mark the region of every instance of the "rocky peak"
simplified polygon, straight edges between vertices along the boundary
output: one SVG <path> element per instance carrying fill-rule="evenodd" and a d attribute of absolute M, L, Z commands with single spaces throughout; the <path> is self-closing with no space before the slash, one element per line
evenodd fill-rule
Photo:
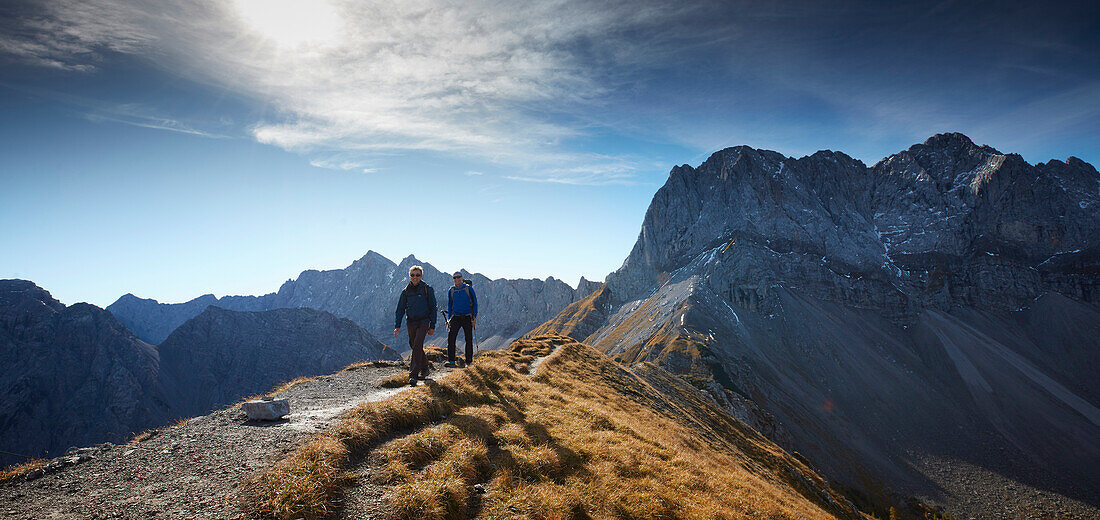
<path fill-rule="evenodd" d="M 923 143 L 914 145 L 907 150 L 888 157 L 879 163 L 886 165 L 877 171 L 911 177 L 920 182 L 931 183 L 936 187 L 937 191 L 944 192 L 969 185 L 976 174 L 984 172 L 988 175 L 999 167 L 1004 158 L 1000 152 L 986 145 L 978 146 L 968 137 L 960 133 L 945 133 L 932 136 Z"/>
<path fill-rule="evenodd" d="M 359 259 L 354 261 L 349 267 L 348 270 L 357 270 L 372 269 L 382 267 L 387 267 L 391 268 L 397 266 L 391 260 L 372 250 L 368 250 L 366 254 Z"/>
<path fill-rule="evenodd" d="M 44 309 L 59 312 L 65 306 L 52 297 L 49 292 L 30 281 L 18 279 L 5 279 L 0 281 L 0 307 L 7 309 L 18 309 L 24 312 L 40 312 Z"/>
<path fill-rule="evenodd" d="M 779 153 L 769 150 L 761 150 L 742 145 L 724 149 L 711 155 L 698 169 L 699 172 L 705 172 L 709 177 L 727 181 L 733 179 L 738 179 L 764 172 L 772 172 L 777 170 L 784 157 Z"/>
<path fill-rule="evenodd" d="M 1092 167 L 1079 161 L 1032 166 L 1015 154 L 1003 154 L 988 146 L 979 146 L 960 133 L 940 134 L 886 158 L 870 167 L 840 152 L 822 151 L 800 159 L 786 158 L 776 152 L 741 146 L 718 151 L 696 168 L 677 166 L 648 208 L 639 238 L 623 266 L 607 278 L 617 297 L 629 300 L 642 297 L 681 269 L 729 269 L 726 293 L 739 284 L 756 286 L 779 283 L 819 287 L 818 297 L 845 298 L 855 285 L 884 282 L 883 288 L 857 291 L 868 306 L 890 306 L 901 313 L 918 301 L 937 300 L 941 306 L 960 298 L 987 306 L 1015 309 L 1043 287 L 1059 287 L 1073 297 L 1089 298 L 1094 291 L 1077 279 L 1043 279 L 1037 272 L 1055 264 L 1042 262 L 1055 257 L 1061 266 L 1066 256 L 1098 247 L 1100 222 L 1093 205 L 1100 201 L 1100 178 Z M 968 279 L 988 272 L 985 262 L 1018 262 L 1010 277 L 1001 263 L 995 269 L 1007 278 L 1003 286 L 983 285 L 994 293 L 981 294 Z M 944 285 L 944 272 L 959 278 Z"/>

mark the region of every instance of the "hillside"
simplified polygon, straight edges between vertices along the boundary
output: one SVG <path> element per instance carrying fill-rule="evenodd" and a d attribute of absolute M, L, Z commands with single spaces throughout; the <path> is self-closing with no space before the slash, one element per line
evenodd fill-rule
<path fill-rule="evenodd" d="M 446 307 L 446 290 L 453 285 L 450 272 L 444 272 L 410 255 L 397 264 L 372 250 L 344 269 L 303 271 L 296 279 L 285 282 L 276 292 L 258 296 L 226 296 L 218 298 L 208 294 L 184 303 L 165 304 L 127 294 L 106 308 L 144 339 L 153 344 L 159 344 L 176 328 L 211 305 L 238 311 L 257 311 L 284 308 L 311 308 L 325 311 L 353 321 L 376 337 L 383 338 L 391 336 L 397 296 L 408 281 L 406 274 L 410 266 L 419 264 L 424 267 L 424 281 L 434 288 L 441 308 Z M 598 285 L 581 278 L 576 291 L 565 283 L 550 277 L 545 280 L 529 279 L 490 279 L 482 275 L 463 271 L 465 277 L 473 282 L 483 314 L 478 323 L 478 340 L 482 348 L 499 348 L 554 316 L 568 304 L 589 294 Z M 428 337 L 428 344 L 445 345 L 446 334 Z M 399 351 L 407 350 L 407 345 L 395 345 Z"/>
<path fill-rule="evenodd" d="M 218 518 L 490 518 L 787 518 L 792 519 L 863 518 L 844 497 L 800 461 L 721 410 L 707 396 L 651 363 L 625 368 L 583 344 L 561 336 L 542 336 L 514 343 L 505 351 L 482 351 L 471 368 L 440 373 L 419 388 L 381 389 L 388 378 L 403 368 L 364 364 L 278 389 L 277 396 L 290 399 L 293 413 L 287 420 L 269 424 L 250 424 L 236 406 L 142 435 L 124 446 L 102 445 L 56 461 L 44 476 L 27 470 L 0 486 L 0 500 L 10 518 L 39 518 L 43 516 L 141 518 L 156 514 Z"/>
<path fill-rule="evenodd" d="M 160 387 L 158 354 L 155 348 L 139 339 L 108 312 L 89 304 L 63 305 L 33 283 L 22 280 L 0 280 L 0 366 L 5 367 L 0 374 L 0 450 L 33 456 L 48 452 L 57 454 L 71 446 L 121 440 L 140 430 L 166 423 L 171 416 L 169 404 Z M 0 453 L 0 465 L 22 462 L 22 458 Z"/>
<path fill-rule="evenodd" d="M 0 279 L 0 359 L 6 368 L 0 378 L 0 450 L 30 457 L 57 456 L 69 447 L 122 441 L 145 429 L 162 426 L 180 418 L 203 414 L 293 379 L 328 373 L 357 361 L 400 360 L 400 356 L 350 320 L 312 309 L 283 309 L 260 312 L 240 312 L 211 307 L 182 325 L 158 348 L 141 341 L 109 312 L 83 302 L 66 307 L 30 281 Z M 0 453 L 2 464 L 21 462 L 24 458 Z"/>
<path fill-rule="evenodd" d="M 298 378 L 330 373 L 355 362 L 366 360 L 400 361 L 401 357 L 350 320 L 312 309 L 281 309 L 258 312 L 238 312 L 211 306 L 176 329 L 159 347 L 165 393 L 176 416 L 189 417 L 231 404 L 246 396 L 261 393 L 281 383 Z"/>
<path fill-rule="evenodd" d="M 1065 509 L 1096 514 L 1100 505 L 1100 388 L 1094 375 L 1100 364 L 1100 310 L 1094 298 L 1100 285 L 1100 173 L 1078 159 L 1030 165 L 1015 155 L 976 145 L 962 134 L 940 134 L 869 167 L 839 152 L 825 151 L 798 159 L 742 146 L 719 151 L 697 167 L 677 166 L 652 200 L 633 251 L 605 284 L 612 297 L 607 309 L 573 305 L 539 331 L 569 333 L 627 365 L 651 361 L 705 390 L 730 412 L 786 448 L 804 454 L 827 477 L 866 496 L 887 500 L 896 493 L 923 497 L 961 515 L 992 519 L 1012 511 L 1033 510 L 1055 515 Z M 586 322 L 580 335 L 573 326 Z"/>
<path fill-rule="evenodd" d="M 412 389 L 386 401 L 364 405 L 350 412 L 334 429 L 315 438 L 261 477 L 251 494 L 261 516 L 319 518 L 327 514 L 344 518 L 702 518 L 861 518 L 848 501 L 799 460 L 722 411 L 702 393 L 651 364 L 625 368 L 579 342 L 560 336 L 541 336 L 515 342 L 505 351 L 483 352 L 472 367 L 425 387 Z"/>

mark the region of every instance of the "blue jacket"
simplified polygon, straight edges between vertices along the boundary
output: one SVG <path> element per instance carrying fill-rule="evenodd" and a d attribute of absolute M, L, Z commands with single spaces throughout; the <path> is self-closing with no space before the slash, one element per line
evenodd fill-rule
<path fill-rule="evenodd" d="M 409 321 L 417 321 L 429 318 L 429 328 L 435 329 L 437 306 L 434 290 L 426 282 L 421 282 L 414 287 L 410 282 L 400 295 L 395 314 L 395 329 L 400 328 L 402 316 L 407 315 Z"/>
<path fill-rule="evenodd" d="M 448 311 L 451 316 L 463 314 L 470 314 L 476 317 L 478 313 L 478 307 L 477 298 L 472 286 L 464 283 L 462 287 L 451 286 L 448 293 Z"/>

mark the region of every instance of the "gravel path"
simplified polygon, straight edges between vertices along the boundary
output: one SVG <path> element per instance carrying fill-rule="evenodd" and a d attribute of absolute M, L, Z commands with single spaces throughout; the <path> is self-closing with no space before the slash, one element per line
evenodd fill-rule
<path fill-rule="evenodd" d="M 196 518 L 243 519 L 239 489 L 249 478 L 283 458 L 313 434 L 333 425 L 340 414 L 360 403 L 384 399 L 407 388 L 383 389 L 378 384 L 387 377 L 408 371 L 399 367 L 364 367 L 337 373 L 299 384 L 279 393 L 278 397 L 289 398 L 292 412 L 286 419 L 271 423 L 250 422 L 239 408 L 230 408 L 192 419 L 183 424 L 163 428 L 149 439 L 130 445 L 105 445 L 80 450 L 91 459 L 63 467 L 34 480 L 0 486 L 0 516 L 7 518 L 45 519 L 158 518 Z M 446 372 L 438 369 L 434 376 L 441 377 Z"/>

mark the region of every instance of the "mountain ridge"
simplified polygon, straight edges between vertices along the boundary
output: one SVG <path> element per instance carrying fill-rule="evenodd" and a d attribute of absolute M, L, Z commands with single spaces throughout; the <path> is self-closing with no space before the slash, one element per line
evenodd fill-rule
<path fill-rule="evenodd" d="M 450 273 L 441 271 L 411 254 L 396 263 L 371 250 L 345 268 L 326 270 L 306 269 L 296 278 L 283 283 L 277 291 L 260 296 L 224 296 L 219 299 L 207 294 L 180 304 L 162 304 L 150 299 L 124 296 L 106 308 L 154 345 L 164 340 L 171 331 L 212 304 L 235 310 L 249 311 L 304 307 L 328 311 L 337 316 L 351 319 L 380 339 L 392 334 L 393 311 L 400 291 L 407 283 L 406 272 L 413 265 L 422 265 L 425 271 L 423 280 L 435 289 L 440 309 L 446 306 L 446 291 L 452 284 Z M 584 297 L 599 285 L 582 278 L 575 289 L 552 276 L 545 279 L 490 279 L 480 274 L 461 270 L 473 283 L 482 309 L 487 310 L 478 322 L 478 340 L 482 348 L 499 348 L 551 317 L 571 302 Z M 428 337 L 428 344 L 445 344 L 446 334 Z"/>

